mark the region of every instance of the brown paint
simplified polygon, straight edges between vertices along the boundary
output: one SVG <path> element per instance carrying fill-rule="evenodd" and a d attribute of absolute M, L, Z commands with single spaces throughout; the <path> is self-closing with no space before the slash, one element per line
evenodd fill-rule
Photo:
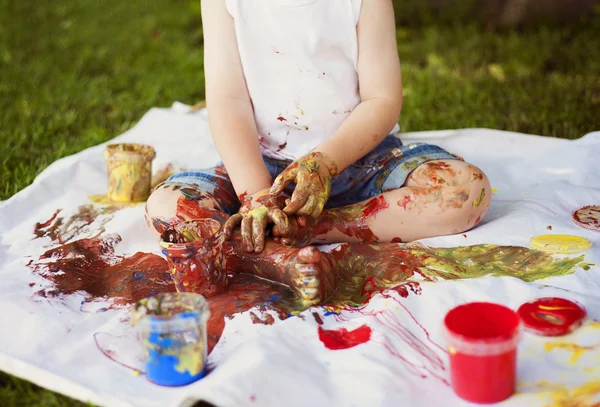
<path fill-rule="evenodd" d="M 53 283 L 50 288 L 43 289 L 37 293 L 45 297 L 62 297 L 79 292 L 84 293 L 87 302 L 97 298 L 112 299 L 115 306 L 133 303 L 149 295 L 153 295 L 162 292 L 174 292 L 175 288 L 172 283 L 172 279 L 168 272 L 167 262 L 161 257 L 154 254 L 139 252 L 130 257 L 117 256 L 114 252 L 114 246 L 122 240 L 118 235 L 112 235 L 102 238 L 95 238 L 83 239 L 48 250 L 36 261 L 31 261 L 28 265 L 34 273 L 43 277 Z"/>

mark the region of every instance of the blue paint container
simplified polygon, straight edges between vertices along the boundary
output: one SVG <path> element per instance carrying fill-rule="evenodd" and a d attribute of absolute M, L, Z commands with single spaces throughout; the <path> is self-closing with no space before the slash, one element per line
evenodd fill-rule
<path fill-rule="evenodd" d="M 188 384 L 198 380 L 206 374 L 207 344 L 207 335 L 206 331 L 207 323 L 210 313 L 207 303 L 203 296 L 192 293 L 169 293 L 143 299 L 135 305 L 132 317 L 132 323 L 137 326 L 141 342 L 145 349 L 146 359 L 146 377 L 154 383 L 165 386 L 179 386 Z"/>

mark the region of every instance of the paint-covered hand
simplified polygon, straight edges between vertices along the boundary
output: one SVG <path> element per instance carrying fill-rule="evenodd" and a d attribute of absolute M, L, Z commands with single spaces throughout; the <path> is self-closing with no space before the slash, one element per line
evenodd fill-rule
<path fill-rule="evenodd" d="M 268 188 L 242 199 L 242 204 L 239 212 L 228 219 L 223 228 L 223 232 L 225 239 L 230 239 L 236 227 L 241 224 L 241 230 L 243 247 L 248 252 L 254 252 L 259 253 L 263 251 L 265 244 L 265 240 L 266 230 L 270 223 L 274 224 L 281 235 L 286 236 L 289 232 L 289 224 L 287 216 L 282 210 L 281 207 L 276 200 L 270 197 Z"/>
<path fill-rule="evenodd" d="M 271 197 L 278 197 L 290 183 L 295 183 L 296 186 L 291 197 L 283 211 L 288 214 L 304 215 L 316 218 L 321 214 L 330 194 L 331 188 L 331 180 L 337 173 L 337 168 L 336 163 L 320 152 L 312 152 L 292 162 L 276 179 L 270 190 Z"/>

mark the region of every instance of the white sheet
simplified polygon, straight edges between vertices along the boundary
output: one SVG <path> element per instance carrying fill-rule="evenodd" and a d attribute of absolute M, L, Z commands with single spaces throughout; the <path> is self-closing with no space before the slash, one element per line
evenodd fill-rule
<path fill-rule="evenodd" d="M 209 360 L 216 368 L 203 380 L 182 388 L 157 387 L 103 355 L 98 346 L 119 351 L 119 362 L 137 367 L 139 351 L 128 326 L 121 321 L 128 311 L 82 312 L 76 298 L 71 305 L 32 298 L 31 281 L 39 281 L 25 265 L 32 258 L 36 259 L 50 242 L 46 239 L 31 240 L 33 224 L 48 219 L 58 207 L 70 212 L 88 201 L 88 195 L 103 193 L 107 182 L 101 145 L 55 162 L 39 175 L 33 184 L 0 205 L 0 369 L 73 397 L 106 406 L 181 406 L 202 398 L 219 406 L 270 405 L 389 406 L 469 405 L 459 400 L 445 383 L 448 379 L 448 362 L 441 334 L 441 323 L 444 313 L 457 304 L 475 300 L 495 301 L 515 308 L 534 297 L 557 295 L 584 303 L 593 319 L 600 319 L 600 269 L 578 270 L 575 274 L 529 283 L 508 276 L 422 284 L 422 295 L 412 295 L 397 302 L 377 295 L 361 313 L 344 313 L 339 317 L 325 317 L 325 328 L 370 326 L 374 333 L 371 341 L 347 350 L 328 351 L 318 339 L 316 323 L 308 310 L 305 318 L 290 318 L 270 326 L 252 324 L 247 312 L 228 321 L 221 340 Z M 447 247 L 485 243 L 528 246 L 531 236 L 548 233 L 547 226 L 552 225 L 552 233 L 572 234 L 588 238 L 595 246 L 584 255 L 587 262 L 600 263 L 600 233 L 578 228 L 571 220 L 571 211 L 582 206 L 600 203 L 600 131 L 572 141 L 482 129 L 472 129 L 405 134 L 404 142 L 425 141 L 441 145 L 485 170 L 497 190 L 491 208 L 482 225 L 467 234 L 423 240 L 424 245 Z M 600 375 L 600 347 L 592 347 L 575 363 L 570 361 L 573 353 L 566 350 L 543 351 L 550 340 L 526 334 L 520 347 L 518 373 L 519 393 L 501 405 L 524 406 L 544 405 L 562 393 L 550 392 L 550 383 L 566 390 L 587 383 L 589 390 Z M 151 109 L 136 126 L 116 140 L 152 144 L 157 151 L 155 169 L 166 163 L 189 168 L 211 166 L 219 159 L 210 140 L 205 111 L 187 116 L 184 107 L 176 103 L 171 109 Z M 116 247 L 118 253 L 131 254 L 137 251 L 158 252 L 157 246 L 145 229 L 142 206 L 120 210 L 106 226 L 106 233 L 119 233 L 124 241 Z M 600 328 L 590 322 L 562 341 L 588 346 L 600 344 Z M 418 355 L 402 339 L 409 331 L 427 346 L 430 359 Z M 410 363 L 404 362 L 392 353 L 402 354 Z M 438 357 L 442 365 L 430 362 Z M 390 317 L 393 324 L 381 320 Z M 387 309 L 383 314 L 372 314 Z"/>

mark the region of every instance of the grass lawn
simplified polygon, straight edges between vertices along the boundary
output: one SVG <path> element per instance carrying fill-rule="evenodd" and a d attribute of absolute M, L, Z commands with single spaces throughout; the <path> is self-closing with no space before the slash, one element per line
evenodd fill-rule
<path fill-rule="evenodd" d="M 168 106 L 175 100 L 192 104 L 204 98 L 202 35 L 198 0 L 107 1 L 87 0 L 57 0 L 38 2 L 11 0 L 0 0 L 0 182 L 0 200 L 6 199 L 32 182 L 36 175 L 53 161 L 114 137 L 129 128 L 152 106 Z M 397 1 L 399 51 L 403 64 L 405 102 L 401 123 L 404 131 L 473 127 L 486 127 L 574 139 L 600 128 L 600 60 L 597 56 L 600 49 L 600 12 L 577 25 L 557 27 L 538 26 L 520 30 L 508 30 L 492 33 L 463 17 L 438 19 L 415 11 L 410 5 L 421 0 Z M 69 406 L 84 405 L 0 373 L 0 406 Z"/>

